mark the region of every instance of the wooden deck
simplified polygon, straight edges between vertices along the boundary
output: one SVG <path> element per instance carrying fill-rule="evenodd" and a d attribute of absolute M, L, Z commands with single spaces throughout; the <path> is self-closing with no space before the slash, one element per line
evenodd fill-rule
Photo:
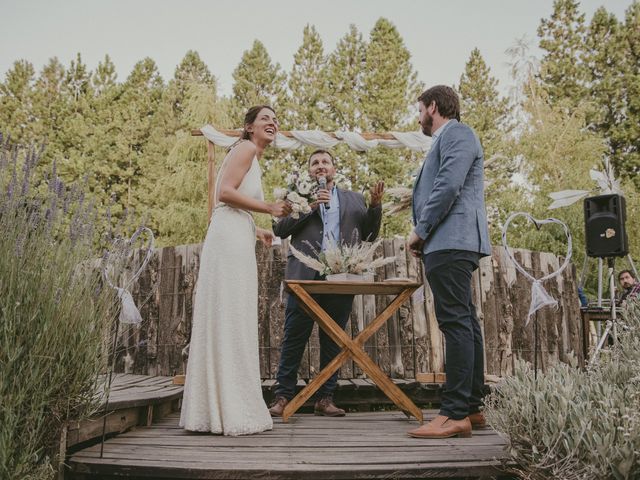
<path fill-rule="evenodd" d="M 346 417 L 330 419 L 309 414 L 297 414 L 286 423 L 276 418 L 273 430 L 257 435 L 234 437 L 188 433 L 178 427 L 179 409 L 183 386 L 172 385 L 172 377 L 152 377 L 140 375 L 118 374 L 112 384 L 109 406 L 106 413 L 108 438 L 100 459 L 100 442 L 105 412 L 93 419 L 69 425 L 67 434 L 68 468 L 65 478 L 74 480 L 113 479 L 278 479 L 371 479 L 472 478 L 500 476 L 501 462 L 506 456 L 503 440 L 492 430 L 476 431 L 471 439 L 421 440 L 408 437 L 406 431 L 418 425 L 417 421 L 395 411 L 373 412 L 349 412 Z M 361 408 L 368 401 L 374 404 L 382 395 L 371 382 L 363 379 L 340 380 L 337 398 L 353 399 L 346 406 Z M 436 398 L 439 389 L 438 385 L 405 380 L 395 380 L 397 385 L 414 398 Z M 272 381 L 263 382 L 265 397 L 269 396 Z M 426 412 L 427 420 L 436 414 L 435 409 Z"/>
<path fill-rule="evenodd" d="M 66 448 L 70 449 L 79 444 L 101 438 L 104 427 L 107 435 L 125 432 L 132 427 L 139 425 L 151 425 L 154 419 L 159 419 L 179 408 L 183 390 L 182 386 L 173 385 L 171 377 L 124 374 L 113 374 L 107 409 L 103 409 L 97 413 L 95 417 L 81 422 L 71 422 L 67 425 L 66 438 Z M 106 392 L 102 391 L 97 394 L 104 404 Z M 106 376 L 102 382 L 104 387 Z M 106 415 L 106 426 L 104 421 Z"/>
<path fill-rule="evenodd" d="M 188 433 L 177 426 L 179 414 L 174 413 L 148 427 L 142 427 L 108 440 L 104 447 L 104 458 L 99 458 L 100 444 L 78 452 L 69 459 L 72 479 L 82 480 L 98 478 L 109 479 L 121 478 L 206 479 L 355 479 L 402 478 L 407 479 L 500 476 L 500 459 L 505 457 L 504 441 L 492 430 L 477 431 L 471 439 L 421 440 L 408 437 L 406 431 L 418 425 L 417 421 L 408 419 L 399 412 L 372 412 L 368 413 L 350 413 L 346 417 L 330 419 L 309 414 L 296 415 L 287 423 L 276 420 L 272 431 L 244 437 L 232 437 Z M 435 416 L 435 411 L 427 411 L 427 417 Z"/>

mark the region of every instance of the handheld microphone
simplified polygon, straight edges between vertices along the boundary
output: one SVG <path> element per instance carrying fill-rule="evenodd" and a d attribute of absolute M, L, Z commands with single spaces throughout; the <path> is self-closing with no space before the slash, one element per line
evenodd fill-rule
<path fill-rule="evenodd" d="M 327 184 L 326 177 L 324 176 L 318 176 L 317 178 L 318 184 L 321 189 L 327 189 Z M 325 207 L 325 209 L 329 209 L 330 207 L 330 202 L 328 201 L 324 203 Z"/>

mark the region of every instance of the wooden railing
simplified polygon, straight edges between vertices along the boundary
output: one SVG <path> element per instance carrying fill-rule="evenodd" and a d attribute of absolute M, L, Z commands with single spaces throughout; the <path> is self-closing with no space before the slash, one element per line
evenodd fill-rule
<path fill-rule="evenodd" d="M 201 244 L 162 248 L 155 251 L 147 269 L 134 285 L 132 291 L 144 319 L 141 326 L 121 328 L 117 370 L 122 372 L 155 375 L 172 375 L 184 373 L 186 364 L 182 353 L 189 340 L 193 301 L 198 272 Z M 511 374 L 516 357 L 533 361 L 534 321 L 525 326 L 530 300 L 530 284 L 510 263 L 501 247 L 494 247 L 492 257 L 485 257 L 473 277 L 473 293 L 485 339 L 486 373 L 500 376 Z M 442 336 L 438 329 L 430 289 L 425 284 L 424 296 L 415 295 L 379 332 L 366 343 L 366 350 L 385 372 L 396 378 L 415 378 L 417 373 L 444 371 L 444 348 Z M 537 362 L 544 368 L 559 361 L 567 361 L 570 352 L 574 352 L 582 364 L 582 335 L 574 267 L 566 269 L 562 276 L 545 283 L 545 287 L 558 301 L 558 309 L 545 308 L 537 314 L 541 355 Z M 259 316 L 260 366 L 263 379 L 275 378 L 283 332 L 284 310 L 281 288 L 286 260 L 287 242 L 267 249 L 260 244 L 256 246 L 259 275 Z M 396 261 L 380 269 L 375 276 L 377 280 L 393 277 L 423 279 L 422 264 L 406 252 L 404 238 L 385 239 L 378 255 L 396 256 Z M 373 313 L 384 307 L 385 298 L 356 297 L 347 331 L 353 334 L 374 317 Z M 517 259 L 538 278 L 558 268 L 559 258 L 549 253 L 516 250 Z M 300 368 L 300 378 L 312 378 L 319 370 L 319 342 L 315 329 Z M 341 378 L 357 378 L 363 375 L 358 366 L 349 361 L 340 371 Z"/>

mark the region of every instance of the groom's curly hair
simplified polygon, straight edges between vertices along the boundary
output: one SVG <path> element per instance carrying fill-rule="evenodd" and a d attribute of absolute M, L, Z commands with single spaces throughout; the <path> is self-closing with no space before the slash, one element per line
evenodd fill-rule
<path fill-rule="evenodd" d="M 451 87 L 444 85 L 438 85 L 428 89 L 418 97 L 418 101 L 423 103 L 427 107 L 434 101 L 436 105 L 439 113 L 444 118 L 460 120 L 460 104 L 458 96 L 455 91 Z"/>

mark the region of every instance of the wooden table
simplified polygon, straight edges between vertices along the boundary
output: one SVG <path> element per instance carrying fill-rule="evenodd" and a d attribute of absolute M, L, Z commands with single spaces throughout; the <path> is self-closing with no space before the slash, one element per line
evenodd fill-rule
<path fill-rule="evenodd" d="M 590 327 L 590 322 L 606 322 L 612 319 L 612 311 L 610 305 L 602 307 L 591 306 L 587 307 L 580 307 L 583 333 L 582 344 L 583 342 L 583 354 L 586 362 L 589 358 L 589 354 L 591 345 L 590 338 L 591 338 Z M 596 345 L 601 335 L 603 330 L 599 324 L 596 329 Z M 620 318 L 621 307 L 616 307 L 616 317 Z"/>
<path fill-rule="evenodd" d="M 364 343 L 387 321 L 422 283 L 407 281 L 381 282 L 322 281 L 286 280 L 287 289 L 297 297 L 301 306 L 310 316 L 342 350 L 313 380 L 288 403 L 283 412 L 283 421 L 286 422 L 340 367 L 347 359 L 352 358 L 386 395 L 404 412 L 412 415 L 422 423 L 423 419 L 422 411 L 407 397 L 367 355 L 363 349 Z M 352 340 L 313 298 L 311 294 L 388 295 L 396 295 L 393 301 L 368 325 Z"/>

